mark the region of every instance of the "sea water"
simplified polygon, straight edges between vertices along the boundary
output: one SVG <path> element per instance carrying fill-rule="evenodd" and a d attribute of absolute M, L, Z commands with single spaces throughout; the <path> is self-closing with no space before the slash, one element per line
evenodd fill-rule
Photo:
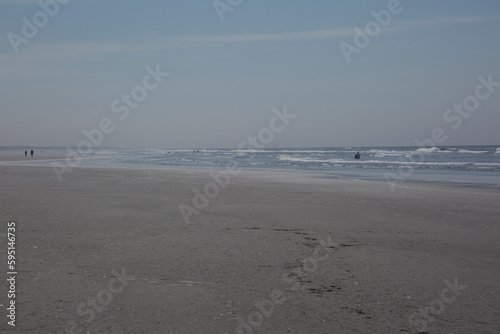
<path fill-rule="evenodd" d="M 48 162 L 30 160 L 29 155 L 23 163 L 34 164 L 69 164 L 68 155 L 73 158 L 71 164 L 86 167 L 101 167 L 166 168 L 211 169 L 237 168 L 243 170 L 255 170 L 309 172 L 338 178 L 381 179 L 391 181 L 419 181 L 464 183 L 500 186 L 500 146 L 455 146 L 453 147 L 330 147 L 306 148 L 231 149 L 113 149 L 97 148 L 86 154 L 81 154 L 75 149 L 69 150 L 65 148 L 35 148 L 35 156 L 39 158 L 46 156 L 60 156 L 61 160 Z M 16 154 L 24 156 L 24 149 L 15 150 L 14 149 L 0 149 L 0 155 Z M 356 152 L 360 153 L 361 159 L 354 159 Z"/>

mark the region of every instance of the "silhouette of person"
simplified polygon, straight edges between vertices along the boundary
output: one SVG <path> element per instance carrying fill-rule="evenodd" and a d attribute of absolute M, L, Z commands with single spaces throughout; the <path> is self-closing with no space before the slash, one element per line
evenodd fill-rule
<path fill-rule="evenodd" d="M 360 154 L 358 151 L 355 156 L 355 159 L 360 159 Z"/>
<path fill-rule="evenodd" d="M 31 149 L 31 157 L 33 157 L 34 153 L 33 149 L 32 151 Z"/>
<path fill-rule="evenodd" d="M 25 155 L 27 158 L 27 151 L 25 151 Z"/>

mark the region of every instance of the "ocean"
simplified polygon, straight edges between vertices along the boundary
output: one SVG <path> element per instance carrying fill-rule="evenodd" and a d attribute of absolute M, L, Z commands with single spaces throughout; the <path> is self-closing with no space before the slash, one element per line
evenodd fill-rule
<path fill-rule="evenodd" d="M 500 187 L 500 146 L 463 146 L 422 148 L 418 147 L 338 147 L 292 148 L 240 149 L 129 149 L 95 148 L 88 154 L 80 154 L 76 149 L 56 148 L 35 148 L 35 157 L 63 157 L 59 160 L 48 161 L 30 160 L 29 153 L 24 164 L 94 167 L 168 168 L 205 169 L 221 169 L 228 168 L 246 170 L 284 171 L 297 172 L 308 172 L 329 177 L 344 178 L 388 180 L 392 182 L 405 181 L 447 182 Z M 24 148 L 1 148 L 0 155 L 21 155 L 24 159 Z M 356 152 L 360 152 L 360 159 L 354 159 Z"/>

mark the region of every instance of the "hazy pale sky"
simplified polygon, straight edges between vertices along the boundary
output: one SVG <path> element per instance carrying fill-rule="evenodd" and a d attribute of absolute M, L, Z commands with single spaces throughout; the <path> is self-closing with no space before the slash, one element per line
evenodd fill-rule
<path fill-rule="evenodd" d="M 98 128 L 103 119 L 109 119 L 100 146 L 142 148 L 200 148 L 235 147 L 250 135 L 257 135 L 273 118 L 273 107 L 298 116 L 268 144 L 276 147 L 410 145 L 434 135 L 442 139 L 438 146 L 500 143 L 500 81 L 500 2 L 496 0 L 403 0 L 399 1 L 267 0 L 195 0 L 171 1 L 91 0 L 0 0 L 0 146 L 75 146 L 85 137 L 82 131 Z"/>

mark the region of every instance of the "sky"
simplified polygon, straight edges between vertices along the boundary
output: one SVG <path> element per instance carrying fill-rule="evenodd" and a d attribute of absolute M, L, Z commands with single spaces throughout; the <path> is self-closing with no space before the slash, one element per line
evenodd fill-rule
<path fill-rule="evenodd" d="M 415 146 L 417 142 L 432 146 L 473 145 L 500 145 L 500 2 L 496 0 L 386 0 L 382 1 L 282 0 L 185 0 L 181 1 L 81 0 L 0 0 L 0 146 L 75 146 L 93 134 L 93 147 L 150 148 L 234 148 L 250 136 L 267 135 L 266 147 L 407 146 Z M 277 112 L 282 113 L 296 116 L 272 128 L 272 141 L 268 133 Z"/>

